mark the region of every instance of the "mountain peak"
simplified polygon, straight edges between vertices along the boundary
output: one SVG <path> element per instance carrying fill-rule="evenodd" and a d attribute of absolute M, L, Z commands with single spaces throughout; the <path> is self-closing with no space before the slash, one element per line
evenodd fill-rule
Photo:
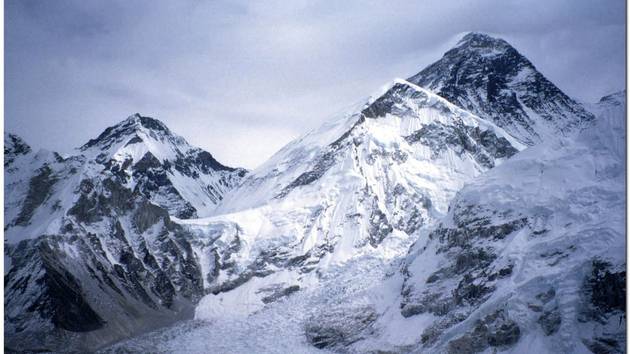
<path fill-rule="evenodd" d="M 468 52 L 472 52 L 482 56 L 490 56 L 513 55 L 519 59 L 527 62 L 526 65 L 531 65 L 518 51 L 505 40 L 480 32 L 469 32 L 461 37 L 456 46 L 449 51 L 453 54 L 460 56 L 464 53 Z"/>
<path fill-rule="evenodd" d="M 19 136 L 15 134 L 6 132 L 4 133 L 4 137 L 5 155 L 7 150 L 14 151 L 19 154 L 23 154 L 27 153 L 31 151 L 31 147 Z"/>
<path fill-rule="evenodd" d="M 157 119 L 147 116 L 143 116 L 139 113 L 135 113 L 119 124 L 130 124 L 139 129 L 147 129 L 155 131 L 159 131 L 171 134 L 170 130 L 168 128 L 164 123 Z"/>
<path fill-rule="evenodd" d="M 471 31 L 463 35 L 458 44 L 469 44 L 478 46 L 499 45 L 497 44 L 503 45 L 510 46 L 509 43 L 504 40 L 482 32 Z"/>
<path fill-rule="evenodd" d="M 120 178 L 123 183 L 143 193 L 155 204 L 166 209 L 173 215 L 179 218 L 187 218 L 210 214 L 216 205 L 227 191 L 235 186 L 245 174 L 245 170 L 226 166 L 217 161 L 209 152 L 191 145 L 182 137 L 174 133 L 161 121 L 135 113 L 117 124 L 107 128 L 96 138 L 89 141 L 79 149 L 81 154 L 89 160 L 94 161 Z"/>
<path fill-rule="evenodd" d="M 408 79 L 412 83 L 430 90 L 452 103 L 485 119 L 490 120 L 507 131 L 522 143 L 532 145 L 555 136 L 569 134 L 594 117 L 578 103 L 569 97 L 539 72 L 531 62 L 506 41 L 483 33 L 472 32 L 463 36 L 456 46 L 445 53 L 442 58 Z"/>
<path fill-rule="evenodd" d="M 173 134 L 167 126 L 162 122 L 154 118 L 143 116 L 138 113 L 135 113 L 119 123 L 105 129 L 97 138 L 89 140 L 87 143 L 80 147 L 80 151 L 85 151 L 93 147 L 98 146 L 102 150 L 106 150 L 115 144 L 127 140 L 132 143 L 143 141 L 138 135 L 149 136 L 155 139 L 162 139 L 167 138 L 177 144 L 185 143 L 184 139 Z"/>

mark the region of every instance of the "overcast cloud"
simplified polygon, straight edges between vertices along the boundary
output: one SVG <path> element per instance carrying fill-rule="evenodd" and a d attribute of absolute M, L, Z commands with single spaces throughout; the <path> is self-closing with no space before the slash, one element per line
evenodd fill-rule
<path fill-rule="evenodd" d="M 625 4 L 624 0 L 454 1 L 165 1 L 5 0 L 5 130 L 18 133 L 32 145 L 66 153 L 134 112 L 158 118 L 191 143 L 209 150 L 219 161 L 232 166 L 255 167 L 290 140 L 328 120 L 332 115 L 364 98 L 395 77 L 409 77 L 442 56 L 460 33 L 473 30 L 495 34 L 509 41 L 543 73 L 569 95 L 579 100 L 595 101 L 603 95 L 625 87 Z"/>

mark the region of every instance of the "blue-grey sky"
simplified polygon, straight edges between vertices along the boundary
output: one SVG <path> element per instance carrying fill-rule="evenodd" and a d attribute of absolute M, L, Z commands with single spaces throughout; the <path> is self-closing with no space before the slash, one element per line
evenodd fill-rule
<path fill-rule="evenodd" d="M 311 129 L 370 94 L 395 77 L 409 77 L 442 56 L 460 33 L 470 31 L 494 33 L 509 41 L 543 73 L 569 95 L 582 101 L 594 101 L 603 95 L 625 87 L 625 0 L 532 0 L 342 1 L 249 1 L 61 0 L 5 0 L 5 129 L 23 136 L 31 145 L 67 153 L 134 112 L 158 118 L 191 143 L 207 149 L 224 164 L 254 168 L 290 140 Z"/>

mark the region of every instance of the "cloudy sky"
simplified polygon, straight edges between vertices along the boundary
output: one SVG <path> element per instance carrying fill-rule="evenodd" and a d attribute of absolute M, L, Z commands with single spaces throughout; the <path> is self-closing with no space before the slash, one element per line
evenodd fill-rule
<path fill-rule="evenodd" d="M 502 36 L 529 58 L 539 70 L 573 98 L 593 102 L 603 95 L 625 87 L 625 1 L 619 0 L 417 1 L 282 1 L 163 1 L 5 0 L 5 130 L 17 133 L 33 146 L 68 152 L 134 112 L 158 118 L 191 143 L 206 149 L 222 162 L 232 166 L 256 167 L 283 145 L 374 92 L 395 77 L 407 78 L 441 57 L 461 32 L 482 31 Z"/>

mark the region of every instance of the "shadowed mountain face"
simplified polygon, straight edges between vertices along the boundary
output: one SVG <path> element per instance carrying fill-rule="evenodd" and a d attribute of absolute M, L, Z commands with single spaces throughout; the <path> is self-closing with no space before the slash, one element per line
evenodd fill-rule
<path fill-rule="evenodd" d="M 433 91 L 458 106 L 493 122 L 507 131 L 521 142 L 528 145 L 532 145 L 555 135 L 567 135 L 574 131 L 593 119 L 593 115 L 578 103 L 566 95 L 538 71 L 530 61 L 504 40 L 479 33 L 469 33 L 463 37 L 456 46 L 444 54 L 442 58 L 409 79 L 413 83 Z"/>

